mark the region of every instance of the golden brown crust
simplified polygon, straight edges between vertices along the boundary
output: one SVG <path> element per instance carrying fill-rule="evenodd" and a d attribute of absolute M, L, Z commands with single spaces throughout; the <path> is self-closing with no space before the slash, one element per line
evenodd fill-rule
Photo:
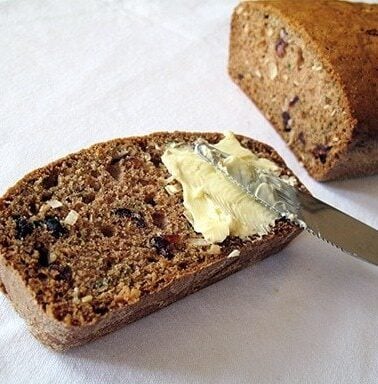
<path fill-rule="evenodd" d="M 99 144 L 57 161 L 26 176 L 7 192 L 0 202 L 0 277 L 16 309 L 27 321 L 33 334 L 44 343 L 55 349 L 62 350 L 81 344 L 137 319 L 211 283 L 245 266 L 275 253 L 300 232 L 298 228 L 283 220 L 278 221 L 269 234 L 259 239 L 255 237 L 248 240 L 229 238 L 223 242 L 219 253 L 212 253 L 209 246 L 195 243 L 202 237 L 195 233 L 184 218 L 180 193 L 170 197 L 165 190 L 165 179 L 170 175 L 159 160 L 166 143 L 173 141 L 193 142 L 200 134 L 177 133 L 159 133 L 147 136 L 115 140 Z M 243 144 L 263 156 L 273 159 L 284 168 L 284 163 L 271 148 L 247 138 L 239 137 Z M 64 225 L 64 217 L 73 209 L 79 213 L 79 220 L 73 226 Z M 63 205 L 57 209 L 46 208 L 46 199 L 60 201 Z M 221 138 L 221 134 L 202 134 L 200 135 L 213 143 Z M 233 249 L 241 250 L 240 258 L 226 258 Z M 163 250 L 150 240 L 157 237 L 163 240 Z M 291 174 L 285 167 L 283 173 Z"/>
<path fill-rule="evenodd" d="M 276 1 L 256 1 L 244 2 L 235 9 L 232 22 L 229 71 L 232 78 L 260 108 L 304 164 L 312 176 L 319 180 L 325 180 L 373 174 L 378 173 L 378 30 L 378 5 L 373 4 L 351 3 L 340 1 L 280 0 Z M 274 80 L 263 73 L 261 77 L 249 76 L 250 71 L 263 63 L 274 67 Z M 299 104 L 289 110 L 286 98 L 292 98 L 299 95 Z M 285 130 L 282 113 L 287 112 L 286 123 L 290 120 L 292 126 Z M 280 30 L 285 31 L 280 45 Z M 303 134 L 310 136 L 303 143 Z M 273 51 L 278 45 L 279 53 Z M 285 67 L 291 65 L 290 71 Z"/>

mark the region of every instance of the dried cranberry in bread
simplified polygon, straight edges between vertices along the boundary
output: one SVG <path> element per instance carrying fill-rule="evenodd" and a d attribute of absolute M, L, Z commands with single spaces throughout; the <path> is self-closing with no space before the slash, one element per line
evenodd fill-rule
<path fill-rule="evenodd" d="M 373 174 L 378 173 L 378 5 L 326 0 L 278 0 L 274 1 L 249 1 L 241 3 L 235 10 L 232 18 L 229 69 L 230 76 L 256 104 L 271 122 L 312 176 L 318 180 L 326 180 Z"/>
<path fill-rule="evenodd" d="M 217 133 L 200 134 L 178 132 L 174 133 L 158 133 L 147 136 L 119 139 L 95 145 L 30 173 L 9 190 L 0 201 L 0 276 L 9 297 L 17 311 L 25 318 L 33 334 L 44 343 L 58 351 L 85 343 L 159 309 L 240 269 L 277 252 L 285 247 L 301 230 L 284 220 L 278 220 L 268 234 L 260 238 L 256 236 L 244 240 L 229 237 L 218 246 L 206 245 L 201 235 L 195 232 L 183 214 L 182 193 L 168 194 L 166 180 L 170 175 L 160 159 L 164 148 L 170 142 L 193 142 L 200 136 L 213 143 L 218 142 L 223 136 Z M 264 144 L 239 136 L 240 143 L 262 157 L 269 158 L 282 167 L 284 174 L 291 174 L 276 152 Z M 231 252 L 237 257 L 227 258 Z"/>

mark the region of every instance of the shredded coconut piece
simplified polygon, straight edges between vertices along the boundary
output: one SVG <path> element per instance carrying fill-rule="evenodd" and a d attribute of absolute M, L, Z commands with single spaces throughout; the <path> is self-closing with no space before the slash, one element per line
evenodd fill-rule
<path fill-rule="evenodd" d="M 87 295 L 85 296 L 81 299 L 82 304 L 83 303 L 87 303 L 92 301 L 93 300 L 93 296 L 91 295 Z"/>
<path fill-rule="evenodd" d="M 238 250 L 233 250 L 227 257 L 227 258 L 231 258 L 238 257 L 240 255 L 240 251 Z"/>
<path fill-rule="evenodd" d="M 76 286 L 73 290 L 73 303 L 76 304 L 80 303 L 79 294 L 79 288 L 77 287 Z"/>
<path fill-rule="evenodd" d="M 181 190 L 179 186 L 176 184 L 172 185 L 167 185 L 165 188 L 165 189 L 169 195 L 173 195 Z"/>
<path fill-rule="evenodd" d="M 63 206 L 63 205 L 60 201 L 53 199 L 51 200 L 46 201 L 46 204 L 50 206 L 51 208 L 55 209 Z"/>
<path fill-rule="evenodd" d="M 49 255 L 49 263 L 54 263 L 52 262 L 56 261 L 57 257 L 57 254 L 53 252 L 52 251 Z"/>
<path fill-rule="evenodd" d="M 75 224 L 79 216 L 79 215 L 76 211 L 72 210 L 70 210 L 70 211 L 65 218 L 63 222 L 67 225 L 71 225 L 71 226 Z"/>

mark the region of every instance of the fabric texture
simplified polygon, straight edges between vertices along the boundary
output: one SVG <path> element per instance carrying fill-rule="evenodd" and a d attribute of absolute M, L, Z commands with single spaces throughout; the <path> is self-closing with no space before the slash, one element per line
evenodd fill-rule
<path fill-rule="evenodd" d="M 271 144 L 314 195 L 378 229 L 378 177 L 374 177 L 320 184 L 310 178 L 263 116 L 227 76 L 229 22 L 236 0 L 14 0 L 0 1 L 0 193 L 4 192 L 28 171 L 88 145 L 113 138 L 162 130 L 223 131 L 230 130 Z M 49 351 L 33 338 L 6 298 L 0 294 L 0 382 L 7 383 L 288 383 L 376 383 L 378 375 L 378 299 L 378 269 L 343 253 L 304 232 L 281 253 L 99 340 L 62 354 Z"/>

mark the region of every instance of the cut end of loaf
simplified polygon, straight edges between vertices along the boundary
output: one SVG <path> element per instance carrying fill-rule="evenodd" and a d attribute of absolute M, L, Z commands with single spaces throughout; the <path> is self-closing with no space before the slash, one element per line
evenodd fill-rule
<path fill-rule="evenodd" d="M 271 122 L 312 176 L 319 181 L 378 173 L 378 139 L 376 135 L 364 132 L 358 133 L 362 123 L 355 112 L 336 66 L 323 51 L 332 48 L 320 46 L 319 41 L 315 42 L 309 31 L 311 25 L 304 22 L 322 9 L 322 4 L 312 4 L 305 2 L 290 2 L 255 1 L 241 3 L 235 10 L 232 21 L 229 66 L 230 76 L 253 101 Z M 332 15 L 334 4 L 324 4 Z M 348 10 L 340 9 L 340 15 Z"/>
<path fill-rule="evenodd" d="M 278 251 L 299 233 L 299 229 L 286 221 L 279 220 L 269 234 L 261 238 L 253 237 L 244 240 L 230 237 L 216 247 L 207 244 L 199 234 L 195 233 L 185 217 L 181 189 L 166 189 L 170 175 L 160 160 L 165 146 L 172 141 L 193 143 L 199 134 L 183 133 L 162 133 L 148 136 L 117 140 L 96 145 L 31 173 L 10 189 L 0 202 L 0 276 L 16 309 L 26 318 L 33 332 L 40 340 L 56 349 L 64 349 L 82 343 L 137 319 L 243 267 Z M 280 158 L 271 148 L 247 138 L 239 137 L 242 144 L 260 156 L 270 158 L 283 168 L 283 173 L 291 175 Z M 203 138 L 212 143 L 219 141 L 222 134 L 200 134 Z M 240 253 L 240 257 L 226 258 L 236 250 Z"/>

